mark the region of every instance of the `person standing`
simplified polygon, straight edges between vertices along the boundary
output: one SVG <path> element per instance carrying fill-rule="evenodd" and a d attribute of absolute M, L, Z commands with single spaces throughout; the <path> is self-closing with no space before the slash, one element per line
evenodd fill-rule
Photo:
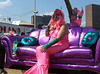
<path fill-rule="evenodd" d="M 0 74 L 7 74 L 7 72 L 4 68 L 5 62 L 4 64 L 5 54 L 5 50 L 4 46 L 1 45 L 1 37 L 0 40 L 0 71 L 1 69 Z"/>

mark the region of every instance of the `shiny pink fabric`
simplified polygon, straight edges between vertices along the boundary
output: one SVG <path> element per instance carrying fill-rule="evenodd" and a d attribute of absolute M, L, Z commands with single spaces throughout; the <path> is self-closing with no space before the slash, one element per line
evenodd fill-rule
<path fill-rule="evenodd" d="M 54 45 L 47 49 L 48 50 L 44 53 L 43 53 L 40 51 L 42 46 L 37 47 L 36 52 L 37 50 L 36 56 L 37 60 L 37 64 L 32 67 L 23 74 L 48 74 L 49 62 L 49 56 L 52 55 L 53 55 L 62 51 L 69 47 L 69 45 L 68 44 L 62 45 L 54 44 L 56 45 Z"/>
<path fill-rule="evenodd" d="M 49 57 L 50 55 L 53 55 L 62 51 L 69 47 L 69 42 L 68 42 L 68 34 L 65 35 L 65 37 L 60 42 L 57 43 L 48 48 L 45 53 L 43 53 L 41 52 L 41 48 L 42 46 L 40 46 L 36 48 L 37 53 L 36 52 L 37 64 L 35 65 L 23 74 L 48 74 L 48 68 L 49 68 Z M 55 30 L 56 31 L 56 30 Z M 57 32 L 56 33 L 57 33 Z M 55 33 L 54 33 L 55 34 Z M 53 35 L 52 36 L 53 36 Z"/>
<path fill-rule="evenodd" d="M 37 60 L 37 64 L 32 67 L 27 71 L 23 74 L 48 74 L 48 68 L 49 58 L 49 54 L 46 53 L 48 52 L 43 53 L 39 50 L 41 50 L 41 47 L 39 47 L 35 50 L 37 51 L 36 56 Z"/>
<path fill-rule="evenodd" d="M 35 66 L 34 66 L 24 73 L 25 74 L 48 74 L 49 62 L 49 56 L 52 55 L 53 55 L 62 51 L 69 47 L 68 34 L 66 34 L 64 38 L 60 41 L 50 47 L 45 51 L 47 52 L 43 52 L 42 54 L 41 49 L 42 46 L 37 47 L 36 49 L 37 53 L 36 54 L 37 62 Z M 53 18 L 51 18 L 51 22 L 50 23 L 52 24 L 49 25 L 51 30 L 50 33 L 51 38 L 50 41 L 57 37 L 59 31 L 61 26 L 64 24 L 65 24 L 64 18 L 62 18 L 61 14 L 63 13 L 57 9 L 55 13 L 54 14 L 59 11 L 59 15 L 60 13 L 59 18 L 60 19 L 56 22 L 57 23 L 53 22 Z"/>

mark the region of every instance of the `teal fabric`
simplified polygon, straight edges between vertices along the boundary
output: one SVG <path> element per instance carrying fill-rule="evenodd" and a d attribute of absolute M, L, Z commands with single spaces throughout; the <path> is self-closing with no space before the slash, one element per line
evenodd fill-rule
<path fill-rule="evenodd" d="M 46 32 L 50 31 L 49 30 L 49 26 L 47 24 Z"/>
<path fill-rule="evenodd" d="M 48 48 L 59 41 L 58 38 L 56 38 L 54 39 L 45 45 L 43 47 L 47 49 Z"/>
<path fill-rule="evenodd" d="M 22 41 L 20 43 L 25 46 L 33 46 L 38 44 L 38 40 L 34 37 L 26 37 L 20 40 Z"/>
<path fill-rule="evenodd" d="M 49 36 L 49 28 L 51 27 L 47 25 L 46 32 L 46 36 Z"/>
<path fill-rule="evenodd" d="M 95 44 L 99 36 L 99 33 L 97 32 L 89 32 L 85 34 L 82 40 L 82 44 L 85 46 L 90 48 L 91 46 Z"/>
<path fill-rule="evenodd" d="M 16 56 L 17 47 L 18 43 L 18 41 L 14 41 L 13 44 L 13 56 Z"/>

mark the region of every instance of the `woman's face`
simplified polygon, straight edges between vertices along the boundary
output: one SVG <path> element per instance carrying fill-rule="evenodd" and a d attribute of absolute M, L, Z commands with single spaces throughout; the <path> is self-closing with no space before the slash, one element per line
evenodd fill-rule
<path fill-rule="evenodd" d="M 53 18 L 56 23 L 59 19 L 59 15 L 54 15 Z"/>

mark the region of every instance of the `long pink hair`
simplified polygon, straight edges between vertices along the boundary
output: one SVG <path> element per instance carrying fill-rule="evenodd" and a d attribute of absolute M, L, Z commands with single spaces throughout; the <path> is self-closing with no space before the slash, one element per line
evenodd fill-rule
<path fill-rule="evenodd" d="M 50 26 L 55 25 L 57 27 L 55 28 L 60 28 L 61 26 L 61 25 L 65 24 L 64 15 L 64 14 L 60 9 L 56 9 L 54 12 L 54 13 L 51 18 L 49 25 Z M 59 20 L 55 23 L 53 16 L 55 15 L 58 15 L 59 16 Z"/>

